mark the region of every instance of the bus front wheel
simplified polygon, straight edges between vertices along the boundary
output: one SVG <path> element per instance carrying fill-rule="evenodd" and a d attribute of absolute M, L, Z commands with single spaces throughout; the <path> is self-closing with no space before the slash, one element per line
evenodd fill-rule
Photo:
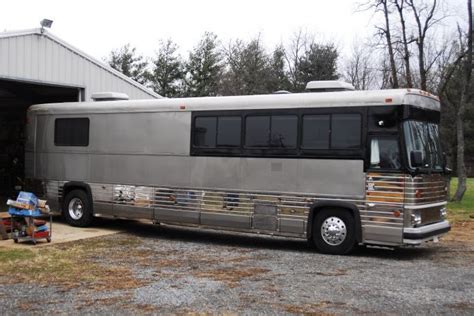
<path fill-rule="evenodd" d="M 355 222 L 354 218 L 350 212 L 343 209 L 321 209 L 316 215 L 314 219 L 312 235 L 313 241 L 316 247 L 320 252 L 328 254 L 335 254 L 340 255 L 350 253 L 354 248 L 356 243 L 355 232 Z"/>
<path fill-rule="evenodd" d="M 92 222 L 93 217 L 90 200 L 86 192 L 82 190 L 76 189 L 68 193 L 64 199 L 63 208 L 63 215 L 67 223 L 73 226 L 84 227 L 90 225 Z"/>

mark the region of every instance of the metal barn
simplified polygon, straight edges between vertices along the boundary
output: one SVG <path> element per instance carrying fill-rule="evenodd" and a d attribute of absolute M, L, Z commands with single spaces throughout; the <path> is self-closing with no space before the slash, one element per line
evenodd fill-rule
<path fill-rule="evenodd" d="M 92 93 L 103 92 L 117 92 L 126 94 L 131 99 L 149 99 L 162 97 L 100 61 L 90 56 L 43 29 L 38 29 L 0 33 L 0 194 L 10 192 L 15 185 L 20 185 L 23 177 L 25 114 L 28 107 L 33 104 L 57 102 L 82 101 L 90 101 Z"/>

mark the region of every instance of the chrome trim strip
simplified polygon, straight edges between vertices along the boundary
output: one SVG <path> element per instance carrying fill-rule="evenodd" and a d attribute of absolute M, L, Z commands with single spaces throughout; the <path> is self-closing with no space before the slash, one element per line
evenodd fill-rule
<path fill-rule="evenodd" d="M 425 242 L 432 241 L 447 234 L 448 233 L 441 233 L 441 234 L 433 236 L 427 238 L 414 240 L 415 239 L 403 239 L 403 244 L 408 245 L 416 246 L 421 244 Z"/>
<path fill-rule="evenodd" d="M 414 205 L 406 205 L 405 204 L 404 209 L 412 210 L 419 209 L 429 208 L 434 207 L 443 206 L 447 205 L 447 201 L 443 201 L 445 202 L 431 203 L 433 204 Z"/>
<path fill-rule="evenodd" d="M 420 227 L 406 228 L 403 229 L 403 234 L 407 233 L 420 234 L 428 233 L 436 230 L 443 229 L 450 227 L 449 221 L 445 220 L 444 221 Z"/>

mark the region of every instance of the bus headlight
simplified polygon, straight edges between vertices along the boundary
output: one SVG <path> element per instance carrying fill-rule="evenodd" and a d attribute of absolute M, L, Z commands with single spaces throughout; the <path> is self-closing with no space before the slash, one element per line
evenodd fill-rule
<path fill-rule="evenodd" d="M 413 226 L 417 226 L 417 225 L 421 224 L 421 214 L 419 212 L 415 212 L 411 214 L 411 223 Z"/>
<path fill-rule="evenodd" d="M 441 208 L 440 211 L 440 218 L 442 219 L 446 219 L 447 217 L 447 208 Z"/>

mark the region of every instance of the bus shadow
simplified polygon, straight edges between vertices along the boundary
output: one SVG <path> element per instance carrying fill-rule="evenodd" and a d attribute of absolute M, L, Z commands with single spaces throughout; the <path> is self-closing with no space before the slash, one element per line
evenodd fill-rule
<path fill-rule="evenodd" d="M 269 249 L 287 251 L 316 252 L 305 240 L 292 238 L 273 237 L 265 235 L 261 235 L 199 228 L 191 226 L 155 225 L 148 222 L 116 219 L 100 219 L 97 225 L 103 228 L 124 228 L 121 231 L 138 237 L 150 239 L 189 242 L 198 243 L 208 245 L 214 245 L 252 249 Z"/>
<path fill-rule="evenodd" d="M 244 249 L 265 249 L 282 251 L 320 254 L 305 240 L 292 238 L 278 237 L 237 232 L 221 231 L 209 229 L 205 229 L 189 226 L 159 225 L 155 225 L 147 221 L 140 221 L 124 219 L 119 219 L 97 218 L 92 227 L 112 229 L 128 234 L 143 238 L 166 241 L 176 241 L 198 243 L 205 245 L 214 245 L 243 248 Z M 427 259 L 438 250 L 434 248 L 419 247 L 417 248 L 400 248 L 390 249 L 378 247 L 374 248 L 370 247 L 361 246 L 345 257 L 369 258 L 395 260 L 408 260 Z M 61 218 L 57 218 L 57 221 L 65 223 Z"/>

